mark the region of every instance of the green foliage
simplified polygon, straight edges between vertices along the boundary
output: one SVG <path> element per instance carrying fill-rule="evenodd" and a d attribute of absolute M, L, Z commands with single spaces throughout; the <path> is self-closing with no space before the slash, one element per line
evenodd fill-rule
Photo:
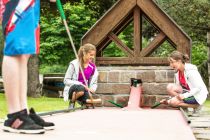
<path fill-rule="evenodd" d="M 152 56 L 157 57 L 168 57 L 170 53 L 171 53 L 175 50 L 172 46 L 171 44 L 166 41 L 162 44 L 162 45 L 157 48 L 159 49 L 156 49 L 152 55 Z"/>
<path fill-rule="evenodd" d="M 206 42 L 206 36 L 207 28 L 210 28 L 210 1 L 208 0 L 162 0 L 156 0 L 158 4 L 167 14 L 171 16 L 174 21 L 179 25 L 180 25 L 183 30 L 191 37 L 193 41 L 198 41 L 198 40 Z"/>
<path fill-rule="evenodd" d="M 103 56 L 106 57 L 124 57 L 127 55 L 125 53 L 118 48 L 116 44 L 112 42 L 110 45 L 109 43 L 109 45 L 103 52 Z"/>
<path fill-rule="evenodd" d="M 208 0 L 160 0 L 156 0 L 157 4 L 177 23 L 191 38 L 192 40 L 192 63 L 197 65 L 201 64 L 204 60 L 207 60 L 207 56 L 206 41 L 207 28 L 210 28 L 210 1 Z"/>
<path fill-rule="evenodd" d="M 41 49 L 39 57 L 40 57 L 40 64 L 44 64 L 49 66 L 53 64 L 66 65 L 67 65 L 69 61 L 75 58 L 71 45 L 64 26 L 61 19 L 58 14 L 55 17 L 55 13 L 50 13 L 46 15 L 43 14 L 41 17 Z M 76 47 L 78 49 L 80 45 L 80 41 L 85 32 L 95 23 L 96 19 L 90 17 L 91 13 L 91 11 L 87 10 L 83 4 L 82 3 L 73 5 L 70 5 L 70 3 L 68 3 L 64 5 L 64 9 L 70 31 Z"/>
<path fill-rule="evenodd" d="M 192 60 L 191 60 L 193 64 L 198 65 L 199 65 L 206 60 L 207 60 L 208 55 L 207 54 L 207 49 L 206 44 L 204 44 L 201 42 L 193 42 L 192 51 Z"/>
<path fill-rule="evenodd" d="M 41 74 L 52 73 L 65 73 L 67 69 L 68 65 L 62 66 L 64 65 L 50 65 L 52 66 L 46 65 L 41 65 L 39 71 Z"/>
<path fill-rule="evenodd" d="M 111 7 L 114 3 L 118 1 L 119 0 L 83 0 L 86 7 L 92 11 L 93 11 L 93 14 L 91 16 L 96 18 L 98 19 Z"/>

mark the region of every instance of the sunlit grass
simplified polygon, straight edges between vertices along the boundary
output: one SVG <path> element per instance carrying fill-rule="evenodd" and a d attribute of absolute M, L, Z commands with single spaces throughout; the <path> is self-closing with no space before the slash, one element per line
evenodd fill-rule
<path fill-rule="evenodd" d="M 40 112 L 51 111 L 56 110 L 67 109 L 68 105 L 68 102 L 64 102 L 62 98 L 50 98 L 46 97 L 36 98 L 30 98 L 29 96 L 28 100 L 28 104 L 29 108 L 32 107 L 37 111 L 35 112 Z M 4 94 L 1 94 L 0 92 L 0 118 L 5 118 L 7 113 L 7 106 Z"/>

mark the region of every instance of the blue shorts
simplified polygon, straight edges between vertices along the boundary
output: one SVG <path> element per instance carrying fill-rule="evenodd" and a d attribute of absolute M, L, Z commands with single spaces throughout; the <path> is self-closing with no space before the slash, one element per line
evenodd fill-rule
<path fill-rule="evenodd" d="M 5 5 L 5 11 L 3 15 L 2 28 L 3 26 L 3 32 L 5 40 L 4 55 L 11 56 L 26 54 L 35 54 L 39 53 L 39 34 L 40 30 L 39 27 L 40 7 L 40 0 L 27 0 L 29 1 L 21 0 L 9 0 Z"/>
<path fill-rule="evenodd" d="M 195 100 L 194 96 L 193 96 L 183 99 L 184 103 L 191 104 L 200 104 Z"/>

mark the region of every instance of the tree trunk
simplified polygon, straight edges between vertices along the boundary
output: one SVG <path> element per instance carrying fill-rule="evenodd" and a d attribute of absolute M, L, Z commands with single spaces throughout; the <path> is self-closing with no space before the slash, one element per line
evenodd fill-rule
<path fill-rule="evenodd" d="M 28 96 L 33 97 L 40 97 L 41 95 L 41 87 L 39 79 L 39 71 L 38 60 L 38 56 L 33 56 L 29 59 L 28 68 L 28 94 L 27 92 Z"/>
<path fill-rule="evenodd" d="M 210 29 L 207 33 L 207 40 L 208 54 L 208 74 L 209 82 L 208 89 L 210 92 Z M 208 96 L 208 99 L 210 99 L 210 96 Z"/>
<path fill-rule="evenodd" d="M 2 67 L 3 53 L 4 43 L 4 39 L 2 31 L 2 24 L 0 24 L 0 75 L 2 75 L 1 69 Z"/>

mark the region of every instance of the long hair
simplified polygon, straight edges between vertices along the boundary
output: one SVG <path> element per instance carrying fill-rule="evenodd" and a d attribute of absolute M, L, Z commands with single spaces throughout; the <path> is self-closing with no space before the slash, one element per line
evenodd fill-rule
<path fill-rule="evenodd" d="M 186 54 L 184 54 L 178 51 L 173 51 L 169 56 L 169 60 L 172 59 L 177 60 L 175 61 L 181 60 L 181 61 L 183 64 L 187 62 L 189 62 L 189 56 Z"/>
<path fill-rule="evenodd" d="M 96 51 L 96 47 L 92 44 L 88 43 L 86 44 L 85 44 L 79 48 L 78 55 L 79 61 L 82 67 L 83 70 L 84 68 L 84 56 L 91 51 Z"/>

